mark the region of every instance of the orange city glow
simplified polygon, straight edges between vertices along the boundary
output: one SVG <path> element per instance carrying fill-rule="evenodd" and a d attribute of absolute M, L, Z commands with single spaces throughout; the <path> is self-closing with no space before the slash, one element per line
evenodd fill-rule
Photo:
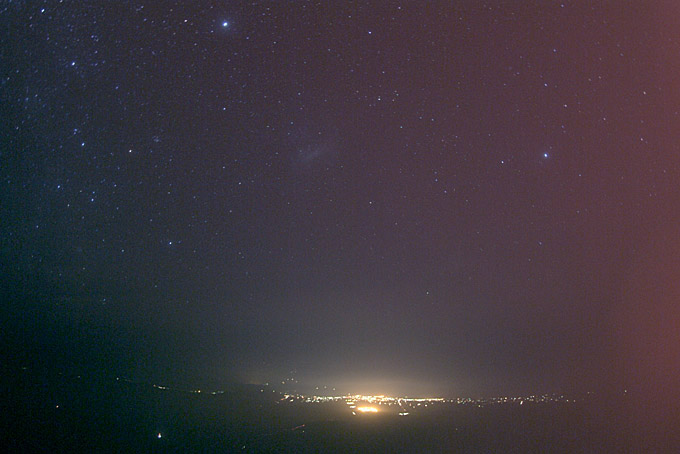
<path fill-rule="evenodd" d="M 365 413 L 377 413 L 378 411 L 378 409 L 374 407 L 362 406 L 356 408 L 357 411 Z"/>

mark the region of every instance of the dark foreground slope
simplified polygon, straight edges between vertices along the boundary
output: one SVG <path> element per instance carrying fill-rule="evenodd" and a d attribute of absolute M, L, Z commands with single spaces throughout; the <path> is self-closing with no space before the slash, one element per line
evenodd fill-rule
<path fill-rule="evenodd" d="M 624 400 L 598 401 L 592 398 L 575 403 L 557 402 L 527 405 L 507 404 L 479 407 L 472 405 L 443 405 L 437 409 L 401 417 L 391 414 L 352 416 L 344 404 L 280 403 L 278 394 L 259 386 L 233 385 L 216 394 L 206 391 L 161 389 L 149 384 L 136 383 L 113 377 L 35 374 L 28 370 L 6 371 L 2 381 L 3 401 L 1 411 L 2 444 L 14 452 L 471 452 L 637 452 L 641 451 L 675 452 L 680 445 L 672 433 L 661 429 L 655 433 L 642 432 Z"/>

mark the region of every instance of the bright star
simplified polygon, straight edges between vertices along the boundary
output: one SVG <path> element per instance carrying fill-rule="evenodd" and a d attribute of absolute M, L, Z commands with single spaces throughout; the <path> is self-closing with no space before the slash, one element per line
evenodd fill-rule
<path fill-rule="evenodd" d="M 224 21 L 222 24 L 223 29 L 224 28 L 227 28 L 229 25 L 228 21 Z"/>
<path fill-rule="evenodd" d="M 544 159 L 545 158 L 548 158 L 549 156 L 547 152 L 543 154 Z"/>

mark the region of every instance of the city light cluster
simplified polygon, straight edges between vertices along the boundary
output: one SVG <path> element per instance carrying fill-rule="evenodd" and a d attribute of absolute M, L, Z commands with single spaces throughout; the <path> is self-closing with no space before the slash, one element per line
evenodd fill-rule
<path fill-rule="evenodd" d="M 358 411 L 364 413 L 377 413 L 378 411 L 379 410 L 375 407 L 363 406 L 358 406 L 360 407 L 356 407 L 356 411 Z"/>
<path fill-rule="evenodd" d="M 480 398 L 461 397 L 453 399 L 448 399 L 440 397 L 401 397 L 381 395 L 374 395 L 352 394 L 337 396 L 306 396 L 298 394 L 284 394 L 281 401 L 311 403 L 324 403 L 341 402 L 346 404 L 352 410 L 364 412 L 358 409 L 366 407 L 379 409 L 381 407 L 397 407 L 401 409 L 400 413 L 408 414 L 408 409 L 414 410 L 443 404 L 464 405 L 471 405 L 481 407 L 502 404 L 515 404 L 522 405 L 529 403 L 563 402 L 568 403 L 576 401 L 561 394 L 551 394 L 520 396 L 507 396 Z"/>
<path fill-rule="evenodd" d="M 445 402 L 446 399 L 439 397 L 416 398 L 404 397 L 397 397 L 382 395 L 366 395 L 356 394 L 354 395 L 332 396 L 297 396 L 301 399 L 308 403 L 333 402 L 343 401 L 349 405 L 353 405 L 358 402 L 364 402 L 381 405 L 385 404 L 418 403 L 424 403 Z M 290 394 L 285 394 L 286 398 L 294 397 Z"/>

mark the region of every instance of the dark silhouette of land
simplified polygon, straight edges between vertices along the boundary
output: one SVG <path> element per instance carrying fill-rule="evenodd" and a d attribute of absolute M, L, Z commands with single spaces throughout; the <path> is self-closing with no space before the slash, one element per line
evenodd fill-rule
<path fill-rule="evenodd" d="M 513 403 L 482 406 L 448 403 L 430 407 L 403 417 L 391 412 L 353 416 L 344 402 L 327 403 L 281 402 L 282 395 L 265 386 L 232 384 L 218 391 L 160 388 L 148 383 L 136 383 L 123 377 L 65 374 L 42 374 L 21 368 L 3 372 L 2 444 L 12 452 L 467 452 L 633 452 L 640 451 L 672 452 L 680 445 L 670 426 L 649 432 L 633 415 L 626 397 L 609 398 L 584 396 L 575 402 Z"/>

